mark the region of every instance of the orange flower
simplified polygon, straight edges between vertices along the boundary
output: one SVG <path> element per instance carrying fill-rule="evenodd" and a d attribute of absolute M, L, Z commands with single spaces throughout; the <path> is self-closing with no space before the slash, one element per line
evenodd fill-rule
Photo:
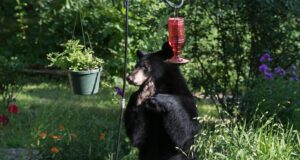
<path fill-rule="evenodd" d="M 59 152 L 59 150 L 56 146 L 52 146 L 54 147 L 51 147 L 50 152 L 51 150 L 51 153 L 55 154 Z"/>
<path fill-rule="evenodd" d="M 45 132 L 40 132 L 39 135 L 39 139 L 45 139 L 47 137 L 47 133 Z"/>
<path fill-rule="evenodd" d="M 73 140 L 77 139 L 77 135 L 75 133 L 71 133 L 70 135 L 72 140 Z"/>
<path fill-rule="evenodd" d="M 101 132 L 99 135 L 99 139 L 102 140 L 106 139 L 105 138 L 105 133 Z"/>
<path fill-rule="evenodd" d="M 60 124 L 59 127 L 60 132 L 61 131 L 65 130 L 65 128 L 63 124 Z"/>
<path fill-rule="evenodd" d="M 53 135 L 51 138 L 55 140 L 61 140 L 63 138 L 60 136 Z"/>

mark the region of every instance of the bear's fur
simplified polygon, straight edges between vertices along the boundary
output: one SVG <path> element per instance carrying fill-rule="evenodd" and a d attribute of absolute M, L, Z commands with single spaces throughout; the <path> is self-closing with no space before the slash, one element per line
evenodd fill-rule
<path fill-rule="evenodd" d="M 137 55 L 139 59 L 134 70 L 126 79 L 131 83 L 141 87 L 131 95 L 125 113 L 125 124 L 126 132 L 131 141 L 133 146 L 139 148 L 139 160 L 187 160 L 192 158 L 182 155 L 182 151 L 187 152 L 193 142 L 193 138 L 199 129 L 199 125 L 198 121 L 194 119 L 197 115 L 197 111 L 193 95 L 191 93 L 188 88 L 185 80 L 180 71 L 178 65 L 165 63 L 164 61 L 172 56 L 173 54 L 172 50 L 168 43 L 164 43 L 162 50 L 154 53 L 146 54 L 138 50 Z"/>

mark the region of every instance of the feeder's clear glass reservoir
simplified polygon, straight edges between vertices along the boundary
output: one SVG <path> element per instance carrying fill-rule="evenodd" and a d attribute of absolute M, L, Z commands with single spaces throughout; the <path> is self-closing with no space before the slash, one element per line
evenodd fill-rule
<path fill-rule="evenodd" d="M 181 52 L 184 46 L 185 41 L 184 24 L 184 18 L 182 17 L 170 17 L 168 20 L 168 25 L 169 39 L 169 43 L 173 50 L 173 56 L 171 59 L 167 60 L 167 62 L 172 63 L 183 64 L 188 62 L 190 61 L 179 56 L 182 52 Z"/>

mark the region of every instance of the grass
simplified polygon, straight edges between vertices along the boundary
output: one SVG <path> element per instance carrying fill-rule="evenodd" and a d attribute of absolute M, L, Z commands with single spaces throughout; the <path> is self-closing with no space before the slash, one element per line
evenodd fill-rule
<path fill-rule="evenodd" d="M 25 85 L 22 92 L 17 95 L 17 105 L 21 108 L 19 115 L 11 115 L 9 125 L 1 128 L 0 137 L 0 146 L 6 148 L 16 147 L 35 148 L 43 148 L 45 153 L 49 153 L 51 147 L 56 145 L 65 147 L 61 157 L 72 157 L 73 153 L 76 153 L 73 158 L 80 159 L 93 159 L 107 156 L 108 153 L 114 151 L 115 145 L 115 138 L 117 127 L 119 112 L 119 99 L 114 93 L 114 89 L 106 86 L 101 90 L 100 94 L 89 96 L 77 96 L 72 94 L 65 84 L 51 83 L 40 83 L 38 84 L 33 84 Z M 64 142 L 59 142 L 48 140 L 39 140 L 39 134 L 43 132 L 47 133 L 49 140 L 52 135 L 60 135 L 67 138 L 66 134 L 76 134 L 76 140 L 71 142 L 66 138 L 62 140 Z M 122 155 L 126 152 L 126 147 L 122 146 Z M 61 126 L 65 127 L 64 131 L 59 130 Z M 67 143 L 72 143 L 72 145 L 66 147 Z M 124 140 L 123 145 L 128 145 Z"/>
<path fill-rule="evenodd" d="M 26 84 L 23 89 L 17 96 L 17 104 L 20 108 L 20 113 L 16 115 L 9 115 L 10 121 L 8 126 L 0 128 L 0 148 L 27 148 L 39 150 L 45 159 L 76 159 L 80 160 L 99 159 L 112 160 L 113 155 L 115 148 L 115 143 L 119 113 L 119 97 L 115 95 L 114 88 L 104 84 L 99 94 L 91 96 L 77 96 L 72 94 L 66 83 L 60 83 L 51 81 L 41 82 L 36 82 Z M 200 159 L 272 159 L 299 159 L 300 149 L 300 143 L 299 132 L 294 130 L 289 127 L 285 127 L 280 124 L 275 124 L 271 121 L 262 124 L 258 127 L 252 123 L 246 125 L 232 122 L 222 123 L 218 120 L 215 122 L 212 117 L 217 117 L 216 111 L 211 104 L 204 102 L 198 102 L 198 108 L 201 116 L 202 128 L 197 139 L 195 144 L 192 149 L 200 155 Z M 130 147 L 128 140 L 122 131 L 122 137 L 121 154 L 122 160 L 136 160 L 137 150 Z M 55 154 L 50 153 L 52 147 L 57 147 L 60 151 Z M 4 111 L 5 106 L 1 106 L 0 113 Z"/>
<path fill-rule="evenodd" d="M 210 119 L 206 117 L 201 119 L 203 126 L 203 128 L 196 139 L 196 142 L 192 149 L 199 154 L 199 159 L 218 160 L 257 160 L 255 159 L 264 160 L 276 160 L 280 159 L 289 160 L 295 160 L 300 159 L 300 135 L 298 131 L 295 130 L 291 127 L 281 125 L 283 124 L 274 123 L 273 119 L 269 119 L 265 122 L 261 119 L 255 120 L 257 121 L 242 124 L 238 124 L 234 122 L 230 122 L 219 124 L 213 126 L 209 125 Z"/>

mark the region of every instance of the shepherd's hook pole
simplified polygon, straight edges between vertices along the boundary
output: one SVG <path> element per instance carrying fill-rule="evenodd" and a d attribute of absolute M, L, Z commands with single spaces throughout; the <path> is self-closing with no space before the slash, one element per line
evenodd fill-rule
<path fill-rule="evenodd" d="M 122 125 L 123 115 L 125 108 L 125 100 L 126 82 L 127 67 L 128 59 L 128 4 L 129 0 L 124 0 L 124 6 L 126 10 L 125 21 L 125 48 L 124 63 L 123 80 L 122 94 L 122 98 L 120 114 L 118 130 L 117 145 L 115 156 L 115 160 L 118 160 L 119 158 L 119 151 L 120 145 L 121 131 Z"/>

